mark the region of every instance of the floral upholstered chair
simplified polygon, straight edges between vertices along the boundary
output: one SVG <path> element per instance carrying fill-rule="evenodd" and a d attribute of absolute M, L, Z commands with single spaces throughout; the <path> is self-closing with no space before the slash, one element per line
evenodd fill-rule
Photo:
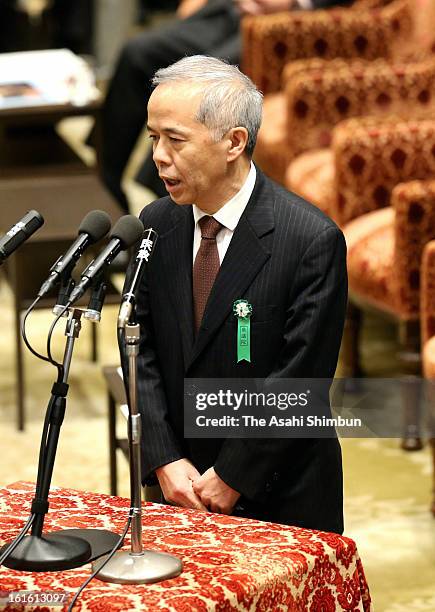
<path fill-rule="evenodd" d="M 311 11 L 293 11 L 253 17 L 245 17 L 242 22 L 242 70 L 251 77 L 265 95 L 281 90 L 281 75 L 287 63 L 295 60 L 316 57 L 327 59 L 338 57 L 350 58 L 359 57 L 370 60 L 379 57 L 389 57 L 407 37 L 412 23 L 408 0 L 359 0 L 350 7 Z"/>
<path fill-rule="evenodd" d="M 432 116 L 435 106 L 435 57 L 425 61 L 408 63 L 399 62 L 391 63 L 382 58 L 371 62 L 357 59 L 348 61 L 342 59 L 326 60 L 317 59 L 301 60 L 288 64 L 284 70 L 285 89 L 281 114 L 281 138 L 277 138 L 277 117 L 279 109 L 271 104 L 265 107 L 263 125 L 264 133 L 260 131 L 256 161 L 264 171 L 293 191 L 302 195 L 330 214 L 330 203 L 311 190 L 313 180 L 322 190 L 325 181 L 330 174 L 332 153 L 330 147 L 333 128 L 344 119 L 368 115 L 387 117 L 392 114 L 404 118 L 420 118 Z"/>
<path fill-rule="evenodd" d="M 244 19 L 242 24 L 243 40 L 243 68 L 265 94 L 263 123 L 258 136 L 256 151 L 256 161 L 265 172 L 282 183 L 286 166 L 294 154 L 311 149 L 312 143 L 292 136 L 290 124 L 294 112 L 300 123 L 310 123 L 310 116 L 305 116 L 304 99 L 294 109 L 288 102 L 286 94 L 287 84 L 295 78 L 301 81 L 312 72 L 315 79 L 326 67 L 329 60 L 336 58 L 373 60 L 380 57 L 387 58 L 397 57 L 399 47 L 403 54 L 407 42 L 411 39 L 412 21 L 408 0 L 394 0 L 383 7 L 369 10 L 368 5 L 356 3 L 350 8 L 336 8 L 324 11 L 311 11 L 269 15 Z M 304 63 L 297 60 L 322 59 L 321 63 Z M 320 91 L 315 104 L 322 107 L 322 95 Z M 297 152 L 288 146 L 298 141 L 299 146 Z"/>
<path fill-rule="evenodd" d="M 420 269 L 423 250 L 426 243 L 435 238 L 435 182 L 429 180 L 435 177 L 435 121 L 430 121 L 400 123 L 396 125 L 373 127 L 359 133 L 361 146 L 355 154 L 356 141 L 352 139 L 352 146 L 348 147 L 344 133 L 336 135 L 337 159 L 337 182 L 342 181 L 336 195 L 336 205 L 347 203 L 346 220 L 343 225 L 348 251 L 348 268 L 350 295 L 355 303 L 371 306 L 383 312 L 401 323 L 403 344 L 409 347 L 418 339 L 418 334 L 412 335 L 412 330 L 419 321 L 420 309 Z M 352 164 L 357 155 L 358 175 Z"/>
<path fill-rule="evenodd" d="M 340 224 L 359 214 L 357 210 L 346 210 L 342 199 L 337 206 L 334 184 L 335 179 L 334 152 L 331 147 L 333 129 L 346 118 L 370 115 L 378 120 L 388 120 L 392 116 L 403 119 L 417 119 L 435 116 L 435 58 L 415 63 L 390 63 L 382 59 L 371 62 L 356 60 L 348 62 L 339 59 L 328 62 L 312 60 L 309 69 L 292 75 L 288 80 L 286 89 L 287 113 L 287 159 L 291 160 L 286 166 L 284 182 L 285 186 L 315 204 Z M 351 170 L 358 176 L 362 161 L 356 151 L 349 163 Z M 356 130 L 360 124 L 356 121 L 351 124 Z M 274 167 L 279 167 L 277 154 Z"/>
<path fill-rule="evenodd" d="M 341 122 L 333 130 L 331 147 L 320 152 L 318 168 L 314 165 L 310 176 L 308 171 L 300 192 L 330 214 L 341 226 L 345 235 L 348 249 L 349 305 L 342 355 L 345 376 L 356 377 L 361 375 L 359 356 L 359 334 L 362 309 L 374 310 L 399 324 L 401 374 L 412 375 L 421 373 L 419 331 L 420 307 L 420 269 L 423 250 L 426 243 L 435 238 L 435 120 L 424 119 L 408 121 L 390 116 L 382 119 L 374 117 L 356 118 Z M 415 99 L 435 95 L 435 83 L 427 90 L 403 90 L 405 100 L 415 110 Z M 403 446 L 408 449 L 421 447 L 419 432 L 405 432 Z M 378 89 L 373 88 L 373 97 L 379 95 Z M 415 74 L 415 83 L 419 80 L 418 70 Z M 304 155 L 316 158 L 311 152 Z"/>
<path fill-rule="evenodd" d="M 423 253 L 422 274 L 421 282 L 422 286 L 421 303 L 422 341 L 423 370 L 425 378 L 429 379 L 430 383 L 428 388 L 429 394 L 429 423 L 430 443 L 432 451 L 433 469 L 433 494 L 431 510 L 435 518 L 435 240 L 427 244 Z"/>
<path fill-rule="evenodd" d="M 349 376 L 358 376 L 361 370 L 359 363 L 359 330 L 362 310 L 369 308 L 396 322 L 399 330 L 401 373 L 407 375 L 421 374 L 419 321 L 420 317 L 420 272 L 423 249 L 429 241 L 435 238 L 435 121 L 429 120 L 400 122 L 392 120 L 379 123 L 372 119 L 354 119 L 342 123 L 335 129 L 332 148 L 334 152 L 335 178 L 334 214 L 340 218 L 347 244 L 350 306 L 344 345 L 343 359 Z M 405 431 L 402 446 L 409 451 L 421 448 L 419 431 Z M 409 398 L 408 403 L 416 403 L 418 398 Z"/>

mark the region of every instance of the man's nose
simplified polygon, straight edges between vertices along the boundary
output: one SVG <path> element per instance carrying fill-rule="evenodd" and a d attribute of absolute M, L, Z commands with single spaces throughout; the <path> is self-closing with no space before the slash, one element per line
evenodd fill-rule
<path fill-rule="evenodd" d="M 161 138 L 154 144 L 153 151 L 153 158 L 154 162 L 158 167 L 160 163 L 161 164 L 166 165 L 170 164 L 170 156 L 167 148 Z"/>

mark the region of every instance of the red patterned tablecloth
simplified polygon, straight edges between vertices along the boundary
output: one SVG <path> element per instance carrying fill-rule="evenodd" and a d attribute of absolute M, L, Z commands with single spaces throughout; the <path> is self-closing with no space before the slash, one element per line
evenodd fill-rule
<path fill-rule="evenodd" d="M 172 553 L 182 558 L 185 570 L 179 577 L 152 585 L 119 585 L 93 580 L 78 600 L 74 610 L 84 612 L 145 610 L 226 612 L 238 610 L 333 612 L 340 611 L 371 611 L 370 593 L 354 540 L 334 534 L 148 503 L 143 514 L 143 547 Z M 50 509 L 45 522 L 45 531 L 67 528 L 99 527 L 121 532 L 128 514 L 129 500 L 95 493 L 53 487 L 50 498 Z M 80 568 L 63 572 L 29 573 L 0 568 L 0 596 L 7 596 L 12 591 L 66 591 L 74 593 L 90 573 L 90 564 Z M 0 490 L 0 539 L 3 543 L 13 538 L 19 531 L 28 515 L 35 486 L 29 483 L 19 482 Z M 26 607 L 26 611 L 48 612 L 49 607 Z M 0 606 L 5 612 L 23 610 L 24 607 Z M 128 539 L 125 548 L 130 548 Z"/>

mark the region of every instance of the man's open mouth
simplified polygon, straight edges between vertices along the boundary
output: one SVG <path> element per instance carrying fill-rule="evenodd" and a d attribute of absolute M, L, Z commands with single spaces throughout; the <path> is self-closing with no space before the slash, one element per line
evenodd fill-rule
<path fill-rule="evenodd" d="M 172 187 L 177 185 L 180 181 L 176 179 L 175 179 L 162 176 L 161 177 L 164 182 L 166 186 L 168 186 Z"/>

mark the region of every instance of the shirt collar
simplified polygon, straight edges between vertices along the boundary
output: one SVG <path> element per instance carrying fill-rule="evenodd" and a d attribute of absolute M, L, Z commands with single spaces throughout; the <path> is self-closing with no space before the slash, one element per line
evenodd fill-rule
<path fill-rule="evenodd" d="M 248 203 L 254 188 L 256 179 L 256 170 L 254 165 L 251 160 L 250 170 L 245 182 L 239 191 L 215 213 L 212 216 L 227 229 L 234 231 Z M 196 225 L 200 219 L 207 214 L 194 204 L 193 207 L 193 212 L 195 223 Z"/>

